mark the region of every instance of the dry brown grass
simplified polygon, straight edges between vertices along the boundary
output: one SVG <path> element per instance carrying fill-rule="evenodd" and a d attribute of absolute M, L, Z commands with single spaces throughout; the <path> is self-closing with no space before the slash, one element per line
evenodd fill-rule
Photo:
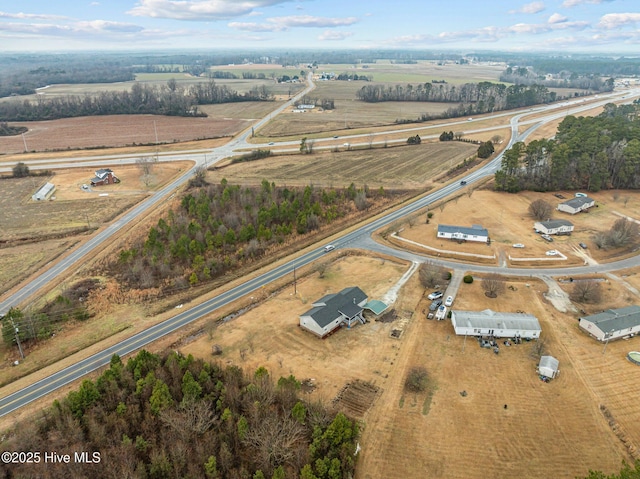
<path fill-rule="evenodd" d="M 305 185 L 309 184 L 340 187 L 355 183 L 359 188 L 365 184 L 374 190 L 380 187 L 398 189 L 409 189 L 424 188 L 434 176 L 441 174 L 474 154 L 478 145 L 458 142 L 436 142 L 409 146 L 332 152 L 320 151 L 313 154 L 276 156 L 249 163 L 239 163 L 216 169 L 213 173 L 214 182 L 224 178 L 233 183 L 250 184 L 258 184 L 265 178 L 278 184 L 295 185 Z"/>
<path fill-rule="evenodd" d="M 509 257 L 520 258 L 532 258 L 529 262 L 516 261 L 510 263 L 512 267 L 551 267 L 574 266 L 583 264 L 586 259 L 592 262 L 605 262 L 634 254 L 636 244 L 610 251 L 598 250 L 592 240 L 595 233 L 609 229 L 619 217 L 614 211 L 640 220 L 635 213 L 640 205 L 640 195 L 634 192 L 620 192 L 606 191 L 590 194 L 598 204 L 587 212 L 572 216 L 555 210 L 552 217 L 571 221 L 575 228 L 571 236 L 554 236 L 554 243 L 545 242 L 533 229 L 534 219 L 528 216 L 528 204 L 538 199 L 543 199 L 555 206 L 563 200 L 555 198 L 552 193 L 522 192 L 518 194 L 501 193 L 488 190 L 477 190 L 468 195 L 464 193 L 456 199 L 431 206 L 429 210 L 433 213 L 430 223 L 426 225 L 426 211 L 417 217 L 413 225 L 405 224 L 400 236 L 437 249 L 483 255 L 495 255 L 497 261 L 509 261 Z M 465 226 L 479 224 L 488 229 L 492 241 L 490 245 L 472 242 L 460 243 L 436 238 L 438 224 Z M 553 248 L 567 256 L 567 260 L 550 259 L 544 253 Z M 526 248 L 520 249 L 511 247 L 515 243 L 524 243 Z M 581 242 L 587 243 L 589 249 L 583 250 L 577 245 Z M 572 197 L 572 192 L 563 192 L 566 198 Z M 441 252 L 441 256 L 456 257 Z M 423 255 L 429 253 L 422 248 Z M 470 257 L 469 262 L 476 261 Z"/>

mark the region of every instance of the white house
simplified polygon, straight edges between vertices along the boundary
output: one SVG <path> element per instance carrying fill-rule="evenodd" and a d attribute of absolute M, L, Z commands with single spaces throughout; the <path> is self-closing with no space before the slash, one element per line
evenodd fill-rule
<path fill-rule="evenodd" d="M 566 220 L 558 219 L 553 219 L 551 220 L 536 222 L 534 225 L 534 229 L 548 235 L 570 235 L 574 229 L 574 225 L 570 222 Z"/>
<path fill-rule="evenodd" d="M 559 374 L 559 361 L 555 358 L 551 356 L 541 356 L 537 369 L 538 375 L 553 379 Z"/>
<path fill-rule="evenodd" d="M 489 238 L 488 230 L 483 228 L 481 225 L 472 225 L 471 227 L 444 225 L 438 225 L 437 233 L 437 237 L 440 238 L 469 241 L 482 242 L 488 242 Z"/>
<path fill-rule="evenodd" d="M 587 197 L 576 197 L 559 204 L 557 208 L 560 211 L 566 212 L 570 214 L 576 214 L 583 211 L 587 210 L 595 205 L 595 200 L 591 198 Z"/>
<path fill-rule="evenodd" d="M 52 195 L 55 190 L 54 184 L 48 182 L 40 188 L 36 193 L 32 195 L 32 200 L 37 201 L 44 200 L 48 198 Z"/>
<path fill-rule="evenodd" d="M 350 287 L 342 290 L 341 292 L 327 295 L 321 298 L 312 304 L 313 307 L 299 317 L 299 325 L 303 328 L 322 338 L 329 334 L 344 323 L 349 327 L 355 323 L 359 322 L 364 324 L 365 320 L 363 316 L 363 308 L 367 303 L 367 296 L 359 287 Z"/>
<path fill-rule="evenodd" d="M 456 335 L 483 337 L 535 339 L 539 338 L 541 332 L 541 328 L 539 322 L 535 316 L 524 313 L 511 313 L 495 312 L 490 309 L 480 311 L 465 311 L 451 310 L 451 319 Z"/>
<path fill-rule="evenodd" d="M 623 337 L 630 337 L 640 333 L 640 307 L 635 305 L 617 309 L 610 309 L 594 315 L 579 318 L 579 326 L 593 337 L 600 341 L 606 341 Z"/>

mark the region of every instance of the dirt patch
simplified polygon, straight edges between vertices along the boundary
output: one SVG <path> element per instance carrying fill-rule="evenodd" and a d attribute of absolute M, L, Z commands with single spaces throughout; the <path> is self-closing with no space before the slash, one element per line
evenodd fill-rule
<path fill-rule="evenodd" d="M 335 407 L 346 414 L 350 417 L 361 419 L 373 404 L 380 392 L 380 388 L 368 382 L 356 380 L 348 383 L 342 388 L 332 402 Z"/>

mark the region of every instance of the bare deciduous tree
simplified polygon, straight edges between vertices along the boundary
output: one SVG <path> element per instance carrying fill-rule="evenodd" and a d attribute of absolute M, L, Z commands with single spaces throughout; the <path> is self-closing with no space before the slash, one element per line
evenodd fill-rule
<path fill-rule="evenodd" d="M 534 219 L 539 220 L 545 220 L 549 219 L 553 210 L 553 206 L 545 200 L 539 199 L 534 201 L 529 205 L 528 212 Z"/>
<path fill-rule="evenodd" d="M 428 288 L 432 288 L 441 283 L 445 270 L 441 267 L 431 262 L 426 262 L 421 264 L 419 268 L 419 278 L 421 283 L 423 287 Z"/>
<path fill-rule="evenodd" d="M 570 297 L 574 301 L 582 303 L 597 303 L 601 301 L 602 297 L 602 291 L 601 284 L 598 282 L 593 280 L 575 281 Z"/>
<path fill-rule="evenodd" d="M 368 208 L 369 204 L 366 195 L 367 194 L 363 191 L 359 191 L 356 195 L 356 196 L 354 200 L 356 207 L 359 211 L 365 210 Z"/>
<path fill-rule="evenodd" d="M 149 187 L 152 181 L 153 177 L 153 172 L 156 161 L 154 158 L 148 157 L 142 157 L 136 160 L 136 164 L 141 172 L 141 177 L 143 182 L 146 187 Z"/>
<path fill-rule="evenodd" d="M 491 298 L 495 298 L 505 290 L 505 285 L 504 281 L 500 275 L 493 273 L 483 279 L 481 284 L 486 296 Z"/>
<path fill-rule="evenodd" d="M 256 460 L 260 468 L 264 470 L 271 470 L 279 465 L 290 463 L 296 456 L 295 452 L 302 442 L 304 435 L 304 428 L 299 422 L 290 417 L 279 418 L 274 415 L 268 415 L 248 431 L 245 442 L 250 445 L 256 453 Z"/>

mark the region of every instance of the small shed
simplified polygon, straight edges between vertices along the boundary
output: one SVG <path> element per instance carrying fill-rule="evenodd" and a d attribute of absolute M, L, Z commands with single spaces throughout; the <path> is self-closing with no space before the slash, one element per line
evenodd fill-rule
<path fill-rule="evenodd" d="M 559 373 L 559 361 L 552 356 L 541 356 L 537 371 L 540 376 L 546 377 L 552 379 L 556 377 Z"/>

